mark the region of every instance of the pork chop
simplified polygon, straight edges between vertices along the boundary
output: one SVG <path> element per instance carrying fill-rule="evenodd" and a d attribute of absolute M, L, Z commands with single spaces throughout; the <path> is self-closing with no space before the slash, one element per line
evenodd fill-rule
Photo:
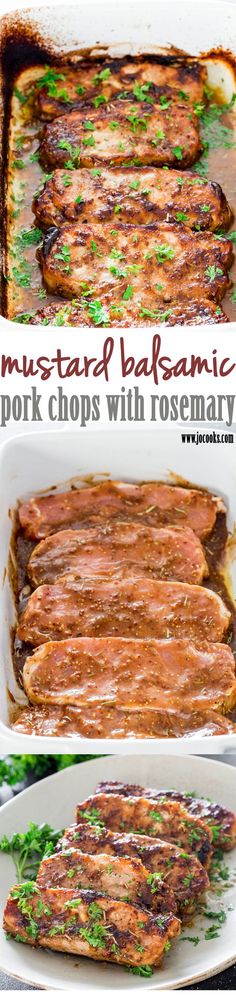
<path fill-rule="evenodd" d="M 218 301 L 222 298 L 229 284 L 227 273 L 233 258 L 231 241 L 226 239 L 216 240 L 211 233 L 191 232 L 182 225 L 161 223 L 144 227 L 121 225 L 115 228 L 115 237 L 109 224 L 78 224 L 65 225 L 46 237 L 39 253 L 44 283 L 49 291 L 62 297 L 77 299 L 88 307 L 90 289 L 104 307 L 109 296 L 113 295 L 113 308 L 126 310 L 126 300 L 130 302 L 129 307 L 138 306 L 141 319 L 143 310 L 152 308 L 157 311 L 165 306 L 165 311 L 178 298 L 178 286 L 184 287 L 185 296 L 195 300 L 200 296 Z"/>
<path fill-rule="evenodd" d="M 201 587 L 177 582 L 159 581 L 144 578 L 105 580 L 82 579 L 72 574 L 66 574 L 52 585 L 42 585 L 32 593 L 20 618 L 17 630 L 18 638 L 36 646 L 49 641 L 82 636 L 119 636 L 141 638 L 188 638 L 200 645 L 204 642 L 221 642 L 229 626 L 230 614 L 222 600 L 215 592 Z"/>
<path fill-rule="evenodd" d="M 171 912 L 177 915 L 177 905 L 172 889 L 158 875 L 150 880 L 150 875 L 140 858 L 129 855 L 117 855 L 111 856 L 105 852 L 90 854 L 74 847 L 53 854 L 42 861 L 37 878 L 38 887 L 74 889 L 78 890 L 87 888 L 101 892 L 113 899 L 121 900 L 144 906 L 154 913 L 162 913 Z"/>
<path fill-rule="evenodd" d="M 74 736 L 97 739 L 104 738 L 104 732 L 108 738 L 116 740 L 120 738 L 171 738 L 185 737 L 194 738 L 230 735 L 235 737 L 236 727 L 234 722 L 215 711 L 195 712 L 188 713 L 183 709 L 180 713 L 157 710 L 153 712 L 144 709 L 137 713 L 126 711 L 108 706 L 90 706 L 86 711 L 72 706 L 51 706 L 43 705 L 22 708 L 12 722 L 12 728 L 19 734 L 34 736 L 62 736 L 70 738 Z"/>
<path fill-rule="evenodd" d="M 236 844 L 236 815 L 232 812 L 220 805 L 208 799 L 196 797 L 194 792 L 190 793 L 175 790 L 143 788 L 137 785 L 123 784 L 115 782 L 101 782 L 98 786 L 98 791 L 108 793 L 118 793 L 124 796 L 134 795 L 141 796 L 156 800 L 161 797 L 162 798 L 177 800 L 191 813 L 195 816 L 200 817 L 203 822 L 210 827 L 213 833 L 212 845 L 225 850 L 232 850 Z"/>
<path fill-rule="evenodd" d="M 27 882 L 12 889 L 5 908 L 3 925 L 8 934 L 29 944 L 100 960 L 124 964 L 144 965 L 149 964 L 155 966 L 159 964 L 163 954 L 167 940 L 171 940 L 180 933 L 180 921 L 171 913 L 157 917 L 150 912 L 137 906 L 112 899 L 92 890 L 81 890 L 79 896 L 77 890 L 58 888 L 38 888 L 37 884 Z"/>
<path fill-rule="evenodd" d="M 107 577 L 115 575 L 134 576 L 150 576 L 159 579 L 171 579 L 200 585 L 209 572 L 202 546 L 196 534 L 188 528 L 174 527 L 165 527 L 158 529 L 135 522 L 111 522 L 87 529 L 61 531 L 40 542 L 32 552 L 27 569 L 33 588 L 43 583 L 52 583 L 62 574 L 73 572 L 82 577 Z"/>
<path fill-rule="evenodd" d="M 194 59 L 169 56 L 160 58 L 140 57 L 97 61 L 95 59 L 85 60 L 70 65 L 46 66 L 36 82 L 35 103 L 38 113 L 43 120 L 51 120 L 78 104 L 91 103 L 95 108 L 105 104 L 112 98 L 123 91 L 130 91 L 136 99 L 147 99 L 152 83 L 160 88 L 161 104 L 164 119 L 169 107 L 168 87 L 174 90 L 179 98 L 186 100 L 186 104 L 200 104 L 204 99 L 204 85 L 206 78 L 206 71 L 204 65 Z"/>
<path fill-rule="evenodd" d="M 112 325 L 121 327 L 138 326 L 148 326 L 164 324 L 172 326 L 177 324 L 184 325 L 192 325 L 228 323 L 229 319 L 218 304 L 212 301 L 196 302 L 188 302 L 184 300 L 177 305 L 172 301 L 171 308 L 159 307 L 152 307 L 152 302 L 145 298 L 145 308 L 138 302 L 128 309 L 114 306 L 108 298 L 104 307 L 99 300 L 92 300 L 85 297 L 84 302 L 77 303 L 65 301 L 49 304 L 37 311 L 20 314 L 14 319 L 20 323 L 36 325 L 77 326 L 83 325 L 91 327 L 96 326 L 106 327 Z"/>
<path fill-rule="evenodd" d="M 23 672 L 24 687 L 30 702 L 38 704 L 76 705 L 86 713 L 97 706 L 106 705 L 108 714 L 110 709 L 122 709 L 124 713 L 137 713 L 137 719 L 149 711 L 149 722 L 153 721 L 153 712 L 181 713 L 183 708 L 190 713 L 199 711 L 199 721 L 207 706 L 212 710 L 229 711 L 236 703 L 236 684 L 234 656 L 228 645 L 206 643 L 200 650 L 186 639 L 156 640 L 152 639 L 96 638 L 83 638 L 50 642 L 39 647 L 25 662 Z"/>
<path fill-rule="evenodd" d="M 97 824 L 114 832 L 136 833 L 165 840 L 181 848 L 187 853 L 193 853 L 207 869 L 210 863 L 212 851 L 212 831 L 198 818 L 192 816 L 187 811 L 178 801 L 166 800 L 152 800 L 142 797 L 128 796 L 127 798 L 115 793 L 108 794 L 100 792 L 79 803 L 76 810 L 76 820 L 78 824 L 85 820 L 91 825 Z"/>
<path fill-rule="evenodd" d="M 199 129 L 199 119 L 185 101 L 175 95 L 173 91 L 168 92 L 169 103 L 167 119 L 160 104 L 160 92 L 151 86 L 149 93 L 151 98 L 149 103 L 137 100 L 129 94 L 125 99 L 116 99 L 97 108 L 84 107 L 75 109 L 55 119 L 44 127 L 40 147 L 40 155 L 43 166 L 52 169 L 62 166 L 70 168 L 133 165 L 168 166 L 184 168 L 195 163 L 202 150 Z"/>
<path fill-rule="evenodd" d="M 56 491 L 46 495 L 35 496 L 19 505 L 19 522 L 27 538 L 41 539 L 68 525 L 76 528 L 90 524 L 95 525 L 113 519 L 128 521 L 137 521 L 152 526 L 179 525 L 183 528 L 190 527 L 203 540 L 211 533 L 215 525 L 217 513 L 226 511 L 223 500 L 207 491 L 156 482 L 140 484 L 117 481 L 108 481 L 91 487 L 79 487 L 63 492 Z"/>
<path fill-rule="evenodd" d="M 193 915 L 198 903 L 204 900 L 205 892 L 209 886 L 209 879 L 206 871 L 198 859 L 192 854 L 187 853 L 174 845 L 162 840 L 157 840 L 141 834 L 114 833 L 109 830 L 83 821 L 80 825 L 75 824 L 66 829 L 63 837 L 58 844 L 58 850 L 66 855 L 67 849 L 76 848 L 81 852 L 99 855 L 100 853 L 114 856 L 123 855 L 140 859 L 151 877 L 151 886 L 155 888 L 155 880 L 159 889 L 160 880 L 170 888 L 176 902 L 178 913 L 183 921 L 188 921 Z"/>
<path fill-rule="evenodd" d="M 116 212 L 123 224 L 145 225 L 151 221 L 183 222 L 189 228 L 215 231 L 220 228 L 228 228 L 231 218 L 231 212 L 224 194 L 218 183 L 208 181 L 193 172 L 142 167 L 129 167 L 97 170 L 82 169 L 70 171 L 57 168 L 34 201 L 34 208 L 38 224 L 44 228 L 53 226 L 60 227 L 64 224 L 79 221 L 91 222 L 91 212 L 94 221 L 103 223 L 114 219 Z"/>

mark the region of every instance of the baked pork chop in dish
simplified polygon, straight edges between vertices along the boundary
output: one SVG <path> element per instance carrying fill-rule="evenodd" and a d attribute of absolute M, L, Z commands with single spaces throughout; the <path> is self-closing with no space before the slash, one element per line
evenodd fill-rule
<path fill-rule="evenodd" d="M 169 87 L 173 92 L 174 99 L 184 100 L 191 105 L 200 104 L 204 99 L 204 87 L 206 80 L 206 70 L 203 64 L 193 58 L 168 56 L 159 62 L 154 58 L 136 56 L 135 58 L 108 60 L 82 60 L 77 64 L 46 67 L 44 72 L 39 76 L 36 83 L 35 102 L 36 110 L 42 120 L 51 120 L 79 104 L 83 106 L 87 103 L 96 108 L 108 103 L 123 92 L 137 99 L 147 99 L 153 84 L 160 89 L 160 106 L 164 113 L 169 107 Z"/>
<path fill-rule="evenodd" d="M 95 170 L 95 176 L 93 170 L 82 168 L 72 171 L 69 178 L 65 169 L 56 169 L 39 194 L 35 199 L 34 206 L 37 222 L 42 228 L 59 227 L 65 224 L 84 221 L 91 222 L 91 210 L 94 222 L 103 222 L 114 221 L 114 208 L 119 207 L 118 216 L 120 222 L 132 225 L 146 225 L 152 221 L 181 222 L 181 214 L 185 225 L 191 229 L 216 231 L 223 228 L 228 229 L 231 219 L 231 212 L 224 194 L 219 184 L 207 180 L 190 171 L 154 169 L 146 167 L 131 167 Z"/>
<path fill-rule="evenodd" d="M 44 168 L 54 169 L 72 162 L 76 167 L 122 166 L 139 165 L 163 166 L 163 165 L 187 167 L 195 163 L 202 150 L 199 129 L 199 121 L 191 107 L 186 108 L 186 102 L 170 92 L 170 101 L 168 111 L 168 128 L 164 131 L 165 123 L 158 90 L 153 85 L 149 92 L 150 102 L 138 102 L 128 94 L 124 99 L 117 98 L 109 104 L 94 108 L 76 109 L 64 114 L 45 126 L 40 147 L 40 156 Z"/>
<path fill-rule="evenodd" d="M 92 295 L 78 302 L 74 301 L 62 300 L 60 304 L 49 304 L 37 311 L 20 315 L 18 320 L 24 324 L 65 326 L 70 325 L 76 326 L 79 324 L 91 327 L 91 318 L 96 326 L 116 326 L 119 319 L 119 327 L 141 326 L 145 325 L 149 327 L 159 322 L 169 326 L 178 324 L 183 325 L 216 324 L 228 322 L 228 318 L 219 304 L 208 300 L 200 301 L 189 301 L 180 297 L 178 303 L 171 302 L 171 308 L 164 305 L 153 307 L 153 301 L 145 295 L 145 308 L 138 300 L 130 302 L 122 309 L 119 305 L 115 306 L 111 295 L 106 296 L 104 305 Z"/>
<path fill-rule="evenodd" d="M 229 285 L 227 273 L 232 261 L 232 242 L 226 239 L 215 239 L 207 232 L 191 232 L 182 225 L 162 223 L 153 223 L 147 228 L 117 224 L 115 237 L 111 225 L 83 224 L 78 222 L 52 231 L 46 236 L 41 254 L 42 270 L 45 284 L 49 292 L 66 298 L 84 301 L 91 287 L 102 304 L 106 302 L 108 293 L 113 295 L 114 306 L 125 309 L 127 300 L 139 301 L 140 311 L 151 305 L 154 309 L 164 304 L 166 308 L 179 297 L 177 287 L 182 286 L 186 295 L 195 300 L 199 297 L 220 301 Z"/>

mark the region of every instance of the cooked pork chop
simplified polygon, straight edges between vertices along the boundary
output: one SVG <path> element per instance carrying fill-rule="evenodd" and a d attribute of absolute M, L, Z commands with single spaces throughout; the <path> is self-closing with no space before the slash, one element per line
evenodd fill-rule
<path fill-rule="evenodd" d="M 115 782 L 101 782 L 98 786 L 97 791 L 105 793 L 118 793 L 123 796 L 136 795 L 145 797 L 156 800 L 160 797 L 168 799 L 178 800 L 183 804 L 185 808 L 195 816 L 200 817 L 203 822 L 210 826 L 213 833 L 212 845 L 225 850 L 230 850 L 236 845 L 236 815 L 232 812 L 217 804 L 208 799 L 195 797 L 195 793 L 187 793 L 174 790 L 160 790 L 148 788 L 143 788 L 137 785 L 123 784 Z"/>
<path fill-rule="evenodd" d="M 78 108 L 57 118 L 44 127 L 40 148 L 40 154 L 43 165 L 51 169 L 62 166 L 70 168 L 74 166 L 91 167 L 129 165 L 168 165 L 183 168 L 193 164 L 201 154 L 202 148 L 199 131 L 199 121 L 194 112 L 183 99 L 176 97 L 173 90 L 168 92 L 169 103 L 167 119 L 160 104 L 160 93 L 154 88 L 150 88 L 151 99 L 149 103 L 128 98 L 115 100 L 98 108 Z"/>
<path fill-rule="evenodd" d="M 199 539 L 191 529 L 178 527 L 165 527 L 158 529 L 135 522 L 109 522 L 89 529 L 73 530 L 64 530 L 49 537 L 36 546 L 31 555 L 27 569 L 31 583 L 35 587 L 40 584 L 54 582 L 59 576 L 69 572 L 75 572 L 80 577 L 123 575 L 153 576 L 159 579 L 174 579 L 200 585 L 209 572 L 202 547 Z"/>
<path fill-rule="evenodd" d="M 112 833 L 110 830 L 86 823 L 72 826 L 66 829 L 63 839 L 58 843 L 58 849 L 66 855 L 67 848 L 77 848 L 85 853 L 95 854 L 104 853 L 115 856 L 124 854 L 130 857 L 139 858 L 153 879 L 151 885 L 155 887 L 155 880 L 159 889 L 160 880 L 169 886 L 177 904 L 178 913 L 183 921 L 188 920 L 193 915 L 197 903 L 204 898 L 204 894 L 209 886 L 208 876 L 206 870 L 195 856 L 189 854 L 170 843 L 152 839 L 148 836 L 138 834 Z"/>
<path fill-rule="evenodd" d="M 62 492 L 56 492 L 43 496 L 36 496 L 21 504 L 19 508 L 19 520 L 27 538 L 41 539 L 68 525 L 78 527 L 82 525 L 103 523 L 113 519 L 138 521 L 151 526 L 179 525 L 183 528 L 190 527 L 203 540 L 211 533 L 214 527 L 217 513 L 226 511 L 223 501 L 209 492 L 191 488 L 187 488 L 156 482 L 142 484 L 108 481 L 92 487 L 80 488 Z"/>
<path fill-rule="evenodd" d="M 183 225 L 159 223 L 144 227 L 120 226 L 115 228 L 116 235 L 107 223 L 89 225 L 78 224 L 67 225 L 47 236 L 39 253 L 44 281 L 49 291 L 70 298 L 77 298 L 83 303 L 91 287 L 101 303 L 106 304 L 108 294 L 113 293 L 113 306 L 125 310 L 127 300 L 139 306 L 140 317 L 147 304 L 156 310 L 165 304 L 166 310 L 176 299 L 179 285 L 184 287 L 184 293 L 195 301 L 199 295 L 219 300 L 223 297 L 229 283 L 227 273 L 232 261 L 232 244 L 230 240 L 216 240 L 210 233 L 188 231 Z"/>
<path fill-rule="evenodd" d="M 56 853 L 42 861 L 37 878 L 39 887 L 85 889 L 90 889 L 101 892 L 111 898 L 134 903 L 148 908 L 154 913 L 162 913 L 171 912 L 177 915 L 177 904 L 172 890 L 160 877 L 152 878 L 139 858 L 128 855 L 120 855 L 110 856 L 107 852 L 90 854 L 75 847 L 67 850 Z"/>
<path fill-rule="evenodd" d="M 193 817 L 178 801 L 152 800 L 142 797 L 131 796 L 127 798 L 115 793 L 107 794 L 102 792 L 91 796 L 85 801 L 78 804 L 76 811 L 76 817 L 77 823 L 81 823 L 83 819 L 92 824 L 96 823 L 115 832 L 140 833 L 144 835 L 159 838 L 176 845 L 188 853 L 193 853 L 207 869 L 209 867 L 212 851 L 212 831 L 199 818 Z"/>
<path fill-rule="evenodd" d="M 27 904 L 25 900 L 25 885 L 15 886 L 11 891 L 4 914 L 3 928 L 10 934 L 32 945 L 88 957 L 98 960 L 110 961 L 123 964 L 150 965 L 157 965 L 161 960 L 167 940 L 179 935 L 181 922 L 171 913 L 157 917 L 147 910 L 125 902 L 117 901 L 91 890 L 79 890 L 40 888 L 32 883 L 31 895 L 27 887 Z"/>
<path fill-rule="evenodd" d="M 215 711 L 195 712 L 187 713 L 181 709 L 181 713 L 144 710 L 140 713 L 130 713 L 113 707 L 96 705 L 85 710 L 70 706 L 41 706 L 27 707 L 20 710 L 18 716 L 12 724 L 14 730 L 21 734 L 48 736 L 64 736 L 69 738 L 75 736 L 99 739 L 106 737 L 115 739 L 124 738 L 166 738 L 183 736 L 188 737 L 209 737 L 221 735 L 235 735 L 236 725 L 227 718 Z"/>
<path fill-rule="evenodd" d="M 216 230 L 220 228 L 227 228 L 231 219 L 231 212 L 224 194 L 218 183 L 208 181 L 194 173 L 175 170 L 155 169 L 128 167 L 129 168 L 92 170 L 83 169 L 70 171 L 57 168 L 33 203 L 38 223 L 43 227 L 60 226 L 66 223 L 91 220 L 91 212 L 94 221 L 103 223 L 114 219 L 114 214 L 119 208 L 119 219 L 122 223 L 145 225 L 151 221 L 183 222 L 186 226 L 191 228 Z"/>
<path fill-rule="evenodd" d="M 131 91 L 136 99 L 147 99 L 151 83 L 159 87 L 162 100 L 163 120 L 169 108 L 169 99 L 165 90 L 169 87 L 175 91 L 179 99 L 185 99 L 187 104 L 201 103 L 204 98 L 204 83 L 206 79 L 206 69 L 194 59 L 169 57 L 165 59 L 138 57 L 134 58 L 96 61 L 92 60 L 83 60 L 76 64 L 46 67 L 36 82 L 36 106 L 40 117 L 46 120 L 53 119 L 75 105 L 91 102 L 92 106 L 98 107 L 123 91 Z"/>
<path fill-rule="evenodd" d="M 222 600 L 216 593 L 202 587 L 176 582 L 158 581 L 147 578 L 120 579 L 108 580 L 87 578 L 83 580 L 72 574 L 66 574 L 52 585 L 43 585 L 35 590 L 30 597 L 20 619 L 17 632 L 19 638 L 36 646 L 49 641 L 81 636 L 120 636 L 140 638 L 188 638 L 200 645 L 204 642 L 220 642 L 228 628 L 230 620 L 230 614 Z"/>
<path fill-rule="evenodd" d="M 108 296 L 103 306 L 100 301 L 87 298 L 82 302 L 77 303 L 65 301 L 49 304 L 35 312 L 20 314 L 17 319 L 25 324 L 40 325 L 73 325 L 97 326 L 106 327 L 112 325 L 121 327 L 138 326 L 156 326 L 163 323 L 170 327 L 177 324 L 184 325 L 192 325 L 228 323 L 229 319 L 224 313 L 221 307 L 212 301 L 189 301 L 182 299 L 176 306 L 175 302 L 171 302 L 171 308 L 166 308 L 164 304 L 153 308 L 152 301 L 145 297 L 145 307 L 141 307 L 141 302 L 131 300 L 131 306 L 119 307 L 114 305 L 113 298 Z"/>
<path fill-rule="evenodd" d="M 137 713 L 137 720 L 145 710 L 151 713 L 162 710 L 171 714 L 181 712 L 184 698 L 184 711 L 204 713 L 208 704 L 209 709 L 228 711 L 236 705 L 236 685 L 234 657 L 229 646 L 209 643 L 199 649 L 186 639 L 148 640 L 117 638 L 82 638 L 52 642 L 42 645 L 26 661 L 23 671 L 24 688 L 31 703 L 76 705 L 86 713 L 88 706 L 105 705 L 131 713 Z M 154 719 L 150 713 L 150 722 Z"/>

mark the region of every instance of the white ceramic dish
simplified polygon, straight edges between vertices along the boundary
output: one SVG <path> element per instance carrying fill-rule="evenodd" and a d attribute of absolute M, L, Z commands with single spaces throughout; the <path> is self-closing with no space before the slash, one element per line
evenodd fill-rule
<path fill-rule="evenodd" d="M 27 983 L 48 989 L 91 991 L 124 991 L 163 990 L 182 987 L 211 976 L 232 964 L 236 958 L 236 884 L 218 900 L 220 908 L 231 909 L 220 932 L 220 940 L 205 941 L 204 932 L 212 921 L 198 917 L 191 928 L 185 928 L 184 935 L 199 935 L 201 939 L 197 947 L 190 942 L 176 942 L 160 971 L 155 971 L 151 979 L 145 980 L 126 972 L 123 968 L 93 962 L 87 959 L 35 950 L 12 941 L 7 941 L 2 930 L 0 934 L 0 964 L 2 969 Z M 208 796 L 229 808 L 236 807 L 236 769 L 218 762 L 192 757 L 178 758 L 113 756 L 85 763 L 51 776 L 28 789 L 0 810 L 0 836 L 18 831 L 25 831 L 30 820 L 40 823 L 46 821 L 56 828 L 61 828 L 73 821 L 75 805 L 93 791 L 99 779 L 109 778 L 139 783 L 145 786 L 169 787 L 191 791 Z M 0 896 L 1 916 L 10 886 L 15 882 L 13 865 L 10 857 L 0 854 Z M 226 855 L 228 867 L 232 870 L 236 865 L 236 851 Z"/>
<path fill-rule="evenodd" d="M 13 23 L 15 28 L 19 22 L 21 34 L 25 31 L 32 37 L 32 30 L 43 45 L 55 54 L 91 49 L 95 52 L 97 46 L 110 55 L 119 56 L 141 52 L 166 52 L 171 46 L 196 56 L 214 50 L 229 51 L 236 55 L 236 14 L 235 3 L 224 0 L 157 0 L 146 0 L 145 4 L 140 0 L 120 0 L 119 5 L 113 0 L 81 0 L 76 4 L 67 4 L 59 5 L 53 1 L 48 7 L 45 0 L 38 6 L 36 0 L 27 9 L 21 1 L 19 8 L 12 14 L 14 7 L 12 0 L 0 2 L 0 10 L 8 35 L 12 33 Z M 233 70 L 221 60 L 220 53 L 208 63 L 208 81 L 211 86 L 220 85 L 224 92 L 226 101 L 230 100 L 235 87 Z M 4 93 L 4 78 L 1 86 Z M 38 331 L 42 334 L 40 325 Z M 12 327 L 9 321 L 7 326 Z"/>
<path fill-rule="evenodd" d="M 25 752 L 32 749 L 32 737 L 14 733 L 8 726 L 8 687 L 18 702 L 25 700 L 14 679 L 12 663 L 10 632 L 14 619 L 14 605 L 10 586 L 6 571 L 8 559 L 11 525 L 8 510 L 14 508 L 19 499 L 23 499 L 32 493 L 63 484 L 69 479 L 90 474 L 105 474 L 114 479 L 136 480 L 171 479 L 171 473 L 178 475 L 198 486 L 206 487 L 224 498 L 227 508 L 227 522 L 229 531 L 233 531 L 236 515 L 236 469 L 233 446 L 221 446 L 219 470 L 219 455 L 217 446 L 183 446 L 180 431 L 136 427 L 125 431 L 104 429 L 57 433 L 55 442 L 55 433 L 51 430 L 36 434 L 18 436 L 5 443 L 0 450 L 1 508 L 0 535 L 0 575 L 2 582 L 0 593 L 0 615 L 1 619 L 0 640 L 1 671 L 0 678 L 0 737 L 8 739 L 3 748 L 11 752 Z M 58 737 L 34 737 L 34 752 L 50 751 L 63 752 L 73 751 L 106 753 L 115 752 L 152 753 L 154 748 L 158 752 L 205 752 L 207 742 L 212 753 L 232 746 L 232 735 L 203 738 L 127 740 L 86 739 Z M 232 547 L 230 568 L 232 584 L 236 592 L 236 560 L 232 560 L 234 551 Z"/>

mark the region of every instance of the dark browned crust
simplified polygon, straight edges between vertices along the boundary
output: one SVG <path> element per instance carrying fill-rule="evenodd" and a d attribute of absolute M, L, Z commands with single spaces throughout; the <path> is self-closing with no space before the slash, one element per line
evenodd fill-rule
<path fill-rule="evenodd" d="M 101 782 L 98 786 L 96 790 L 108 793 L 113 793 L 120 794 L 126 797 L 130 795 L 141 795 L 151 799 L 168 798 L 179 801 L 193 815 L 200 818 L 207 825 L 213 830 L 213 838 L 212 845 L 217 849 L 230 850 L 236 845 L 236 818 L 235 814 L 217 803 L 208 799 L 195 797 L 195 794 L 178 791 L 169 789 L 159 790 L 148 788 L 143 788 L 137 785 L 124 784 L 117 782 L 109 781 L 111 782 Z"/>

